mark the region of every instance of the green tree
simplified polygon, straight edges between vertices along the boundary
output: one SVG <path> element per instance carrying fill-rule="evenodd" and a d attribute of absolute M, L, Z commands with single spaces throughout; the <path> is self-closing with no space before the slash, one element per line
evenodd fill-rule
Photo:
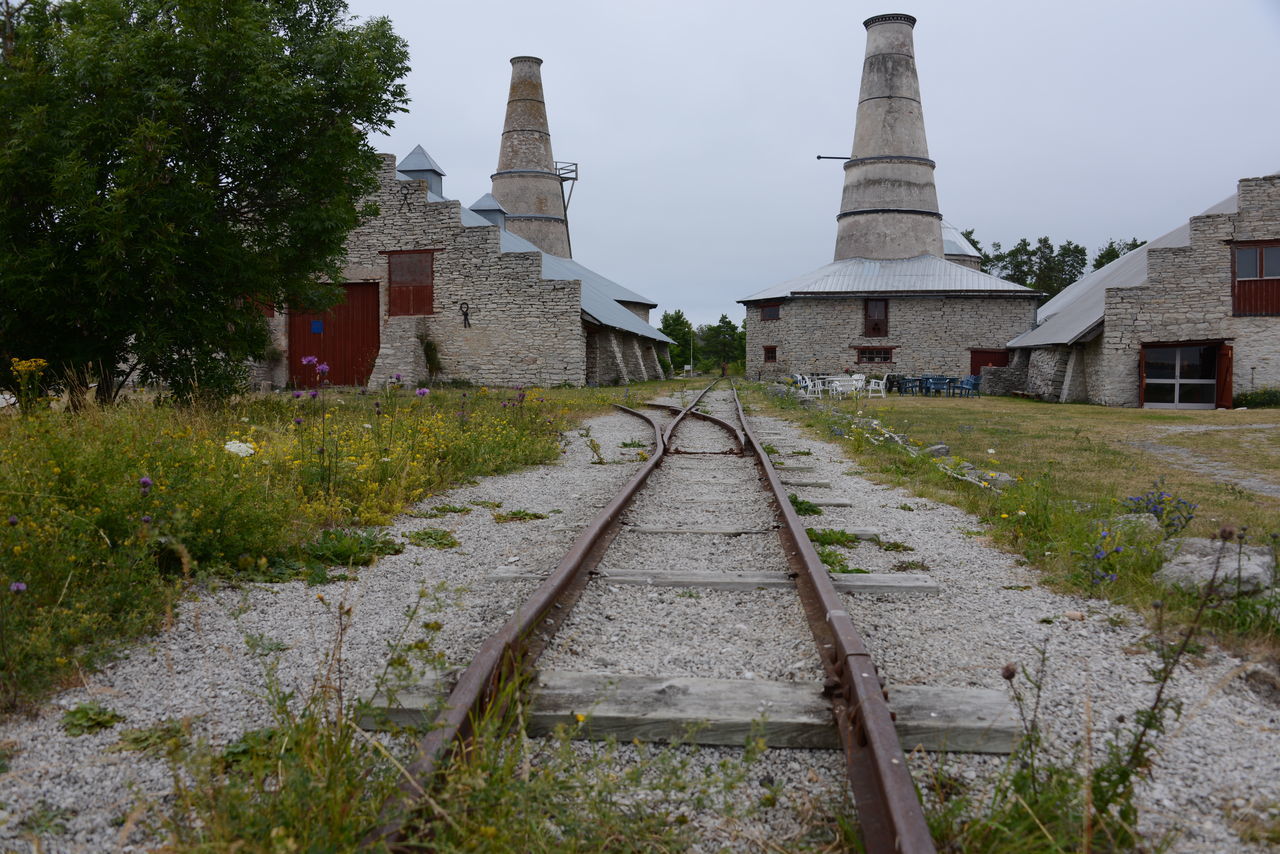
<path fill-rule="evenodd" d="M 361 201 L 376 185 L 376 156 L 365 135 L 387 129 L 407 98 L 399 80 L 407 70 L 407 49 L 385 18 L 352 24 L 344 0 L 35 0 L 21 5 L 5 0 L 0 60 L 0 367 L 14 357 L 43 357 L 73 389 L 97 381 L 99 400 L 110 400 L 129 374 L 165 382 L 179 399 L 227 386 L 250 357 L 263 355 L 268 343 L 263 306 L 322 309 L 340 298 L 340 273 L 345 237 L 370 211 Z"/>
<path fill-rule="evenodd" d="M 697 327 L 699 370 L 718 371 L 722 364 L 734 365 L 740 362 L 745 362 L 745 333 L 726 314 L 722 314 L 717 323 L 713 325 L 705 324 Z"/>
<path fill-rule="evenodd" d="M 682 310 L 663 312 L 659 329 L 675 342 L 670 348 L 670 356 L 674 371 L 679 372 L 683 371 L 686 364 L 693 364 L 691 349 L 694 337 L 694 328 Z"/>
<path fill-rule="evenodd" d="M 1117 259 L 1123 255 L 1143 245 L 1144 241 L 1140 241 L 1136 238 L 1132 238 L 1127 241 L 1118 241 L 1112 237 L 1098 252 L 1092 262 L 1091 269 L 1096 270 Z"/>

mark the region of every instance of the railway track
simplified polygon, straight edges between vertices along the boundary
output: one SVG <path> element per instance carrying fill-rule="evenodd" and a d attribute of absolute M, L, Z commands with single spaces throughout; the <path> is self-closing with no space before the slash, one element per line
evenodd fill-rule
<path fill-rule="evenodd" d="M 694 588 L 699 597 L 739 597 L 727 610 L 736 619 L 767 624 L 770 647 L 802 646 L 807 626 L 809 653 L 792 676 L 824 726 L 794 726 L 784 713 L 765 737 L 789 739 L 789 746 L 837 746 L 843 750 L 845 770 L 866 849 L 871 852 L 934 852 L 881 678 L 826 569 L 814 549 L 763 444 L 751 430 L 734 389 L 716 389 L 714 382 L 685 407 L 651 405 L 650 413 L 618 408 L 649 423 L 654 434 L 650 458 L 580 533 L 567 553 L 500 629 L 487 639 L 452 687 L 433 728 L 421 740 L 396 802 L 386 805 L 387 822 L 368 839 L 395 847 L 402 838 L 402 826 L 452 752 L 466 746 L 474 722 L 510 680 L 533 677 L 543 721 L 570 718 L 574 709 L 591 710 L 590 730 L 629 739 L 663 740 L 693 720 L 712 721 L 699 732 L 704 743 L 741 745 L 754 723 L 729 707 L 787 706 L 794 690 L 767 678 L 778 668 L 761 664 L 762 650 L 735 643 L 712 652 L 698 635 L 674 638 L 661 614 L 649 611 L 635 634 L 609 633 L 586 615 L 637 611 L 636 593 L 659 587 Z M 674 670 L 697 675 L 672 677 L 665 670 L 673 656 L 681 660 Z M 740 673 L 736 680 L 702 678 L 702 673 Z M 662 637 L 662 651 L 647 651 L 644 643 Z M 584 663 L 583 645 L 593 652 Z"/>

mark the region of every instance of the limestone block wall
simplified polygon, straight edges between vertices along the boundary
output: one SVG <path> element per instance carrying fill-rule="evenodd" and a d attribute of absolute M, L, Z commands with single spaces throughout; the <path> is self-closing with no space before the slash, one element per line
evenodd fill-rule
<path fill-rule="evenodd" d="M 1091 400 L 1109 405 L 1138 406 L 1139 397 L 1139 356 L 1142 344 L 1188 341 L 1225 340 L 1234 346 L 1233 390 L 1237 392 L 1253 387 L 1280 387 L 1280 317 L 1232 317 L 1232 241 L 1280 239 L 1280 175 L 1263 178 L 1242 180 L 1239 185 L 1239 213 L 1193 217 L 1190 221 L 1190 246 L 1148 249 L 1148 278 L 1141 287 L 1109 289 L 1106 293 L 1104 330 L 1100 347 L 1099 384 L 1091 386 Z"/>
<path fill-rule="evenodd" d="M 382 155 L 379 189 L 373 198 L 381 213 L 355 229 L 347 241 L 346 281 L 377 281 L 381 287 L 381 346 L 370 383 L 377 385 L 396 372 L 418 381 L 427 377 L 420 336 L 428 336 L 437 346 L 446 379 L 468 379 L 479 384 L 580 385 L 586 382 L 586 338 L 581 324 L 580 282 L 541 279 L 541 259 L 537 253 L 501 253 L 497 227 L 463 227 L 457 201 L 430 202 L 425 182 L 396 180 L 394 156 Z M 387 261 L 379 252 L 408 249 L 437 249 L 434 258 L 434 314 L 416 317 L 387 317 Z M 470 327 L 464 326 L 460 305 L 468 303 Z"/>
<path fill-rule="evenodd" d="M 772 378 L 792 373 L 835 373 L 849 370 L 869 374 L 923 374 L 968 375 L 971 349 L 1004 349 L 1007 342 L 1033 325 L 1036 297 L 944 296 L 887 296 L 889 300 L 888 337 L 864 338 L 864 299 L 860 297 L 811 298 L 795 297 L 783 300 L 777 320 L 760 320 L 759 306 L 747 305 L 745 325 L 747 339 L 746 370 L 748 378 Z M 857 347 L 894 348 L 892 363 L 859 364 Z M 763 363 L 764 346 L 777 347 L 777 363 Z"/>
<path fill-rule="evenodd" d="M 981 369 L 980 390 L 983 395 L 1007 395 L 1016 391 L 1021 392 L 1026 389 L 1030 350 L 1026 349 L 1017 349 L 1010 354 L 1009 364 L 1005 366 L 986 366 Z"/>
<path fill-rule="evenodd" d="M 1058 400 L 1070 355 L 1070 348 L 1065 346 L 1035 348 L 1030 353 L 1025 390 L 1028 394 L 1047 400 Z"/>

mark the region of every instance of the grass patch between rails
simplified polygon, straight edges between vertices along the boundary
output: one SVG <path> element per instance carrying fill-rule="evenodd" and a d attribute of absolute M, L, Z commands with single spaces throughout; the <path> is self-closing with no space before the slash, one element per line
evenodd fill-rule
<path fill-rule="evenodd" d="M 549 518 L 548 514 L 541 513 L 520 509 L 516 509 L 511 511 L 492 514 L 495 522 L 500 523 L 520 522 L 540 520 Z"/>
<path fill-rule="evenodd" d="M 0 413 L 0 713 L 17 708 L 103 660 L 120 641 L 155 631 L 186 586 L 200 582 L 235 583 L 305 579 L 312 584 L 339 581 L 318 564 L 363 565 L 383 550 L 379 535 L 363 533 L 431 494 L 470 480 L 560 458 L 563 431 L 628 395 L 669 393 L 675 385 L 654 383 L 637 389 L 525 389 L 522 394 L 500 389 L 439 389 L 421 395 L 394 387 L 378 394 L 335 388 L 247 397 L 232 403 L 179 409 L 138 402 L 73 414 L 48 408 Z"/>
<path fill-rule="evenodd" d="M 1152 602 L 1160 601 L 1170 625 L 1182 625 L 1196 612 L 1198 597 L 1159 586 L 1151 577 L 1163 561 L 1160 542 L 1169 535 L 1209 537 L 1225 526 L 1233 532 L 1234 543 L 1270 544 L 1280 528 L 1280 500 L 1232 482 L 1230 469 L 1280 485 L 1280 411 L 1195 411 L 1141 410 L 1049 403 L 1014 398 L 895 398 L 860 403 L 861 421 L 847 402 L 804 407 L 756 388 L 751 393 L 753 404 L 802 425 L 825 440 L 839 443 L 873 481 L 905 487 L 919 496 L 956 505 L 984 519 L 986 529 L 965 534 L 988 535 L 1003 548 L 1023 555 L 1055 589 L 1122 602 L 1153 618 Z M 1272 654 L 1280 653 L 1280 595 L 1217 600 L 1202 617 L 1202 626 L 1221 640 L 1247 647 L 1259 643 Z M 913 455 L 890 441 L 879 444 L 870 418 L 894 433 L 908 436 L 914 448 L 943 443 L 949 446 L 953 465 L 966 460 L 977 466 L 978 480 L 987 480 L 986 472 L 1005 472 L 1013 481 L 997 490 L 949 477 L 927 454 Z M 1182 447 L 1213 464 L 1204 473 L 1179 467 L 1160 446 Z M 1132 512 L 1154 516 L 1156 526 L 1126 523 L 1121 517 Z M 888 551 L 905 548 L 882 542 Z"/>

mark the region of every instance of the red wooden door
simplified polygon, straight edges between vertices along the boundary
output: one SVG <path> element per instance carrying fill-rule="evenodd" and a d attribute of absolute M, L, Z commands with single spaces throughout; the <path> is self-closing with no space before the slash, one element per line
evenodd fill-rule
<path fill-rule="evenodd" d="M 379 292 L 377 283 L 345 284 L 346 300 L 325 313 L 290 313 L 288 326 L 290 383 L 299 387 L 316 386 L 317 376 L 314 366 L 301 364 L 304 357 L 313 356 L 320 362 L 329 365 L 328 382 L 334 385 L 367 385 L 379 351 Z"/>
<path fill-rule="evenodd" d="M 1233 407 L 1233 390 L 1232 386 L 1233 372 L 1233 347 L 1224 343 L 1218 346 L 1216 369 L 1215 407 L 1228 409 Z"/>
<path fill-rule="evenodd" d="M 970 375 L 980 375 L 982 366 L 1007 366 L 1009 357 L 1008 351 L 1003 349 L 971 349 Z"/>

